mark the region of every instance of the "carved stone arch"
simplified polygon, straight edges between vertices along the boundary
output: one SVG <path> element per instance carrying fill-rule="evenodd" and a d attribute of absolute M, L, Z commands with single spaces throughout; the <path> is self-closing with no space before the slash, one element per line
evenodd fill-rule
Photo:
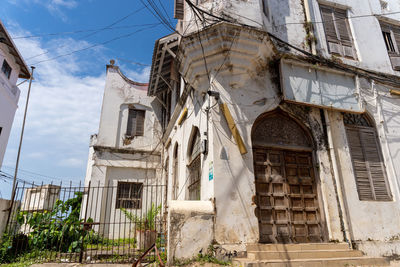
<path fill-rule="evenodd" d="M 253 146 L 283 147 L 304 149 L 311 150 L 313 146 L 313 141 L 312 136 L 308 129 L 295 119 L 285 112 L 278 108 L 277 110 L 265 113 L 258 117 L 255 122 L 252 129 L 252 140 Z"/>

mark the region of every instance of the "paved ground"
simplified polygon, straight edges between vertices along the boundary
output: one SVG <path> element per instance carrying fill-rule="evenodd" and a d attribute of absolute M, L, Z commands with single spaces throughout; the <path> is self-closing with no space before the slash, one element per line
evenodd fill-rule
<path fill-rule="evenodd" d="M 30 266 L 33 267 L 130 267 L 133 265 L 131 264 L 85 264 L 81 265 L 77 263 L 47 263 L 43 264 L 35 264 Z M 197 264 L 199 263 L 195 264 L 191 264 L 188 266 L 193 267 L 216 267 L 221 265 L 210 264 L 208 263 L 202 264 Z M 390 267 L 400 267 L 400 261 L 392 261 Z M 147 266 L 151 266 L 153 265 L 149 265 Z"/>

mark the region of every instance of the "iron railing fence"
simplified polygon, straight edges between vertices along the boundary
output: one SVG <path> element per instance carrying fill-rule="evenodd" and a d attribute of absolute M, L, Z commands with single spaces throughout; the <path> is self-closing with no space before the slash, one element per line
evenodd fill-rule
<path fill-rule="evenodd" d="M 154 242 L 161 254 L 165 254 L 166 234 L 164 205 L 166 196 L 166 186 L 155 181 L 131 180 L 110 181 L 105 184 L 100 182 L 92 182 L 85 186 L 81 185 L 47 184 L 34 185 L 20 184 L 17 187 L 6 232 L 6 236 L 12 240 L 12 252 L 21 255 L 25 253 L 36 254 L 42 261 L 55 262 L 112 263 L 132 263 L 142 255 Z M 146 261 L 155 261 L 158 257 L 153 253 L 146 257 Z"/>

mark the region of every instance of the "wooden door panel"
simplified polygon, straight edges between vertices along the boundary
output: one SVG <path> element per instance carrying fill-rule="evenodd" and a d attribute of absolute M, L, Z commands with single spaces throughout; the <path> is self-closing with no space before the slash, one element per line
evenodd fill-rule
<path fill-rule="evenodd" d="M 312 156 L 310 152 L 299 152 L 280 149 L 262 149 L 258 148 L 254 150 L 254 163 L 257 200 L 257 205 L 256 214 L 259 220 L 260 234 L 260 242 L 273 243 L 288 243 L 321 242 L 322 240 L 321 226 L 315 180 L 312 163 Z"/>

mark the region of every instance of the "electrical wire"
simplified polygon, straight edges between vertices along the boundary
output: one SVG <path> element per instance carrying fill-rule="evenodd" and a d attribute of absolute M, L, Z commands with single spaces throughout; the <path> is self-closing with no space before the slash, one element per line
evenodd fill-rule
<path fill-rule="evenodd" d="M 319 56 L 313 54 L 287 42 L 281 39 L 270 32 L 266 32 L 268 35 L 270 37 L 282 44 L 291 48 L 316 61 L 324 64 L 333 66 L 338 69 L 358 75 L 374 79 L 380 82 L 385 83 L 390 83 L 394 85 L 399 86 L 400 84 L 400 80 L 396 79 L 396 80 L 392 79 L 389 77 L 383 77 L 378 73 L 365 69 L 354 66 L 343 65 L 329 59 Z M 190 0 L 185 0 L 190 6 L 194 8 L 198 11 L 217 19 L 224 21 L 229 23 L 238 24 L 242 26 L 248 26 L 248 25 L 231 20 L 221 17 L 219 17 L 204 10 L 192 4 Z M 400 12 L 393 12 L 390 14 L 396 14 Z M 367 16 L 367 15 L 360 16 L 358 17 L 363 17 Z M 369 16 L 376 16 L 374 15 L 368 15 Z"/>
<path fill-rule="evenodd" d="M 92 33 L 84 36 L 78 39 L 79 41 L 84 40 L 91 36 L 108 29 L 109 28 L 121 22 L 131 16 L 139 12 L 145 8 L 147 8 L 147 6 L 145 4 L 144 7 L 142 7 L 134 11 L 123 17 L 118 19 L 112 23 L 107 26 L 95 31 Z M 27 58 L 26 60 L 29 60 L 37 57 L 43 55 L 47 54 L 52 50 L 50 50 L 43 53 Z M 57 49 L 67 46 L 68 45 L 63 45 L 65 46 L 58 47 Z"/>
<path fill-rule="evenodd" d="M 111 30 L 126 29 L 138 27 L 143 26 L 159 25 L 162 23 L 149 23 L 147 24 L 141 24 L 129 25 L 113 27 L 102 28 L 94 29 L 81 30 L 71 31 L 62 32 L 48 33 L 32 35 L 30 35 L 13 37 L 11 38 L 15 40 L 18 39 L 24 39 L 37 38 L 51 36 L 70 35 L 87 32 L 93 32 L 103 30 Z"/>
<path fill-rule="evenodd" d="M 79 49 L 63 54 L 47 59 L 36 62 L 31 65 L 37 65 L 45 62 L 52 61 L 59 58 L 72 55 L 73 54 L 83 51 L 87 50 L 103 45 L 125 38 L 127 38 L 135 34 L 143 31 L 149 29 L 157 27 L 158 26 L 150 26 L 130 33 L 118 36 L 103 42 L 94 44 L 81 49 Z"/>

